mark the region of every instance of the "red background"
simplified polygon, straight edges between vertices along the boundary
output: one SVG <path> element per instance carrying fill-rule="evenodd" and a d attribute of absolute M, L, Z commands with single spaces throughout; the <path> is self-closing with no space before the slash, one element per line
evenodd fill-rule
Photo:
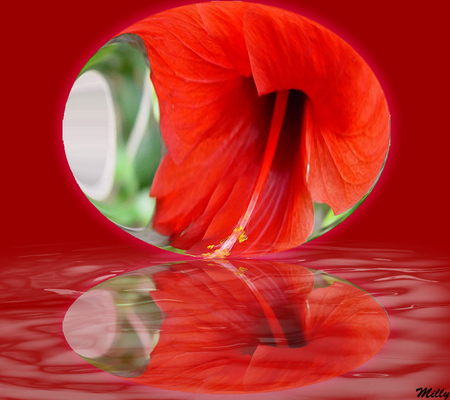
<path fill-rule="evenodd" d="M 2 69 L 2 167 L 2 224 L 0 246 L 4 283 L 10 272 L 13 277 L 29 274 L 32 267 L 45 273 L 46 263 L 34 264 L 34 259 L 21 258 L 29 254 L 60 253 L 62 259 L 69 253 L 72 261 L 80 255 L 72 250 L 113 249 L 110 256 L 130 261 L 130 268 L 134 268 L 133 260 L 140 260 L 141 268 L 148 261 L 163 257 L 163 252 L 132 238 L 101 216 L 83 195 L 74 181 L 65 158 L 62 137 L 62 125 L 65 103 L 77 74 L 93 54 L 106 42 L 127 26 L 155 12 L 183 4 L 180 0 L 168 2 L 141 0 L 129 1 L 80 0 L 76 2 L 11 3 L 9 11 L 3 14 Z M 402 1 L 380 0 L 376 2 L 321 0 L 276 0 L 266 3 L 289 9 L 317 21 L 343 38 L 363 56 L 378 77 L 387 97 L 392 119 L 392 145 L 385 169 L 373 192 L 351 217 L 312 244 L 351 248 L 356 247 L 418 250 L 437 257 L 450 256 L 449 245 L 450 210 L 447 205 L 449 163 L 448 92 L 448 17 L 442 1 L 429 0 L 418 8 Z M 15 287 L 11 309 L 29 301 L 37 303 L 33 296 L 44 292 L 39 288 L 31 292 L 21 287 Z M 423 380 L 407 383 L 409 399 L 416 396 L 415 387 L 428 384 Z M 58 303 L 58 318 L 48 332 L 58 331 L 65 309 Z M 398 347 L 398 342 L 389 340 L 390 349 Z M 442 325 L 443 337 L 448 336 L 448 329 Z M 442 354 L 448 354 L 448 347 L 442 346 Z M 436 289 L 434 285 L 427 293 L 431 296 Z M 417 329 L 412 325 L 408 325 L 404 331 Z M 388 393 L 380 392 L 380 396 L 389 397 Z M 419 260 L 425 271 L 428 266 Z M 430 276 L 424 271 L 423 280 Z M 36 387 L 46 382 L 37 381 Z"/>
<path fill-rule="evenodd" d="M 81 0 L 71 5 L 34 3 L 24 6 L 16 2 L 17 12 L 7 15 L 3 47 L 3 92 L 4 99 L 3 132 L 2 181 L 3 225 L 1 243 L 4 253 L 39 252 L 40 248 L 65 249 L 103 245 L 114 246 L 125 242 L 145 252 L 153 251 L 102 219 L 80 192 L 73 179 L 64 155 L 61 129 L 65 103 L 71 87 L 79 71 L 99 47 L 124 28 L 148 15 L 184 3 L 179 0 L 170 2 L 139 0 L 127 3 Z M 449 161 L 448 96 L 448 48 L 447 17 L 441 2 L 428 0 L 422 8 L 386 0 L 368 3 L 355 0 L 341 2 L 320 0 L 280 0 L 267 3 L 293 10 L 322 24 L 338 34 L 359 52 L 376 73 L 387 96 L 392 118 L 391 148 L 385 169 L 375 189 L 362 206 L 345 222 L 315 242 L 339 242 L 347 246 L 426 248 L 434 252 L 448 254 L 448 227 L 450 223 L 450 213 L 447 206 Z"/>

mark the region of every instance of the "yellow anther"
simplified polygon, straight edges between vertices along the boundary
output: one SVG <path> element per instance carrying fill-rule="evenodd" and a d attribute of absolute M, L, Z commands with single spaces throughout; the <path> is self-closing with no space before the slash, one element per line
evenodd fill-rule
<path fill-rule="evenodd" d="M 219 258 L 223 258 L 228 256 L 229 255 L 229 251 L 226 249 L 218 249 L 214 251 L 214 253 L 215 257 Z"/>
<path fill-rule="evenodd" d="M 207 247 L 208 249 L 212 249 L 216 246 L 214 245 L 208 245 Z"/>
<path fill-rule="evenodd" d="M 235 272 L 235 275 L 240 275 L 238 276 L 244 275 L 244 274 L 247 270 L 248 269 L 244 267 L 240 267 L 239 266 L 238 271 Z"/>
<path fill-rule="evenodd" d="M 246 236 L 245 232 L 242 232 L 240 236 L 238 238 L 239 243 L 241 243 L 247 240 L 248 238 L 248 236 Z"/>

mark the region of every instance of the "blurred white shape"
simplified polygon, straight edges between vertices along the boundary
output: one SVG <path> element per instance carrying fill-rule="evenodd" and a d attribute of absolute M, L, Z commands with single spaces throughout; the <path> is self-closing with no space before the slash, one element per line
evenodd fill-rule
<path fill-rule="evenodd" d="M 116 337 L 117 325 L 117 316 L 116 307 L 112 295 L 106 290 L 98 289 L 96 290 L 87 292 L 77 299 L 68 310 L 63 321 L 63 332 L 68 343 L 75 352 L 84 357 L 91 358 L 97 358 L 107 353 L 112 346 Z"/>
<path fill-rule="evenodd" d="M 95 200 L 101 201 L 106 199 L 111 192 L 113 187 L 116 162 L 117 125 L 113 100 L 109 84 L 102 74 L 94 70 L 89 70 L 81 75 L 74 84 L 67 101 L 63 123 L 63 137 L 67 159 L 74 176 L 84 193 Z"/>

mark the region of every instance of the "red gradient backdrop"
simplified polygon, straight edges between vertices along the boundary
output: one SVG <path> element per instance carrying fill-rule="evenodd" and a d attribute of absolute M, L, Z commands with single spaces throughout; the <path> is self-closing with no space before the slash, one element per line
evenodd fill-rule
<path fill-rule="evenodd" d="M 182 0 L 162 1 L 135 0 L 131 3 L 81 0 L 68 6 L 58 2 L 45 8 L 37 3 L 19 8 L 7 18 L 4 52 L 3 92 L 4 96 L 3 134 L 4 146 L 2 176 L 3 227 L 1 245 L 8 252 L 38 251 L 39 247 L 74 248 L 79 246 L 118 245 L 125 242 L 148 253 L 153 251 L 102 219 L 80 192 L 73 179 L 64 155 L 61 130 L 64 108 L 71 86 L 82 67 L 101 45 L 130 24 L 152 13 L 183 4 Z M 432 251 L 447 252 L 450 217 L 446 203 L 448 196 L 449 151 L 447 53 L 445 12 L 439 1 L 429 1 L 419 8 L 385 0 L 370 3 L 353 0 L 338 2 L 327 0 L 276 0 L 263 2 L 295 11 L 324 25 L 342 37 L 362 55 L 377 75 L 387 96 L 392 118 L 392 145 L 385 169 L 375 189 L 365 202 L 348 220 L 315 242 L 337 241 L 346 245 L 376 246 L 425 247 Z"/>
<path fill-rule="evenodd" d="M 111 258 L 117 257 L 145 267 L 146 260 L 175 258 L 128 235 L 101 216 L 83 195 L 74 180 L 65 158 L 62 137 L 62 125 L 65 103 L 77 74 L 93 54 L 107 41 L 129 25 L 153 13 L 187 3 L 180 0 L 137 0 L 129 1 L 81 0 L 63 3 L 52 0 L 45 2 L 12 2 L 2 16 L 2 106 L 1 207 L 0 270 L 5 278 L 31 274 L 32 267 L 46 276 L 44 256 L 40 265 L 30 258 L 18 258 L 33 254 L 60 253 L 62 258 L 71 252 L 71 262 L 79 255 L 71 250 L 113 249 Z M 450 159 L 448 52 L 448 16 L 443 0 L 430 0 L 416 7 L 405 1 L 379 0 L 371 3 L 357 0 L 265 0 L 260 2 L 291 10 L 317 21 L 343 38 L 362 55 L 377 75 L 386 94 L 391 113 L 391 149 L 383 174 L 372 193 L 356 212 L 340 225 L 311 244 L 350 248 L 354 247 L 422 250 L 438 258 L 450 256 L 449 241 L 450 212 L 448 208 Z M 17 290 L 11 293 L 11 309 L 30 304 L 40 310 L 34 296 L 49 295 L 38 286 L 29 290 L 22 287 L 21 280 L 10 280 Z M 69 303 L 50 299 L 57 307 L 54 312 L 61 320 Z M 415 388 L 427 384 L 424 380 L 408 383 L 407 399 L 416 396 Z M 424 292 L 432 296 L 439 284 L 430 287 L 434 274 Z M 416 325 L 401 325 L 405 332 L 416 330 Z M 386 355 L 399 344 L 391 339 Z M 61 334 L 59 322 L 48 331 Z M 448 276 L 449 262 L 438 272 Z M 442 354 L 449 354 L 449 344 L 442 346 Z M 30 398 L 33 388 L 19 399 Z M 449 336 L 447 324 L 441 337 Z M 380 397 L 388 398 L 389 394 L 380 391 Z M 441 305 L 448 314 L 448 303 Z M 9 340 L 12 335 L 5 334 L 2 339 Z M 447 371 L 440 371 L 443 381 Z M 51 284 L 67 288 L 59 282 Z M 36 387 L 46 384 L 38 380 Z M 378 386 L 367 390 L 378 391 Z"/>

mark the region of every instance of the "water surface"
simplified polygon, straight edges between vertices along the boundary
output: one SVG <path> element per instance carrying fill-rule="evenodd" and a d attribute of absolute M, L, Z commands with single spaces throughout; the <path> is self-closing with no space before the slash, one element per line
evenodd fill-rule
<path fill-rule="evenodd" d="M 0 316 L 2 329 L 0 365 L 0 382 L 1 398 L 7 400 L 73 400 L 81 398 L 89 400 L 204 399 L 212 395 L 185 393 L 148 387 L 125 381 L 96 368 L 79 357 L 67 344 L 62 331 L 62 321 L 67 310 L 77 298 L 91 288 L 106 280 L 124 273 L 157 264 L 162 261 L 132 254 L 131 249 L 103 248 L 52 253 L 50 247 L 36 252 L 24 250 L 21 255 L 4 261 L 2 278 L 0 284 L 3 311 Z M 290 261 L 349 280 L 376 297 L 388 312 L 391 332 L 387 343 L 375 357 L 359 367 L 331 380 L 304 387 L 271 393 L 236 395 L 213 395 L 218 399 L 343 399 L 416 399 L 416 387 L 450 388 L 450 347 L 448 343 L 450 323 L 450 259 L 410 249 L 357 249 L 309 245 L 289 255 Z"/>

